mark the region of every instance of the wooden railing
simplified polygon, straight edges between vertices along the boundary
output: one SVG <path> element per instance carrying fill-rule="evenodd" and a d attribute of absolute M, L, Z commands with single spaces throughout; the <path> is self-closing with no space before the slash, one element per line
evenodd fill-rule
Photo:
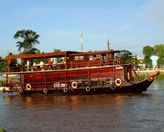
<path fill-rule="evenodd" d="M 102 61 L 98 60 L 94 60 L 86 62 L 73 62 L 67 63 L 63 64 L 65 63 L 61 63 L 50 65 L 46 64 L 42 65 L 28 66 L 17 66 L 11 67 L 7 66 L 5 70 L 5 72 L 13 72 L 28 71 L 38 71 L 53 70 L 67 69 L 74 68 L 90 67 L 99 66 L 114 65 L 120 65 L 124 63 L 119 60 L 120 59 L 114 60 L 114 59 L 112 60 Z"/>

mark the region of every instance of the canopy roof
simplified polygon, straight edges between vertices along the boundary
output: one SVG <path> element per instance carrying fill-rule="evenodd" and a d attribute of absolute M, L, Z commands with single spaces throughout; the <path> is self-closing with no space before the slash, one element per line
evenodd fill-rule
<path fill-rule="evenodd" d="M 21 59 L 29 59 L 44 58 L 48 58 L 59 57 L 63 57 L 67 55 L 68 54 L 74 53 L 78 53 L 79 52 L 71 51 L 62 51 L 58 52 L 51 52 L 47 53 L 35 54 L 21 54 L 17 55 L 7 56 L 6 59 L 11 60 L 20 58 Z"/>
<path fill-rule="evenodd" d="M 71 51 L 67 51 L 51 52 L 47 53 L 33 54 L 23 54 L 8 56 L 5 58 L 8 60 L 19 59 L 17 58 L 22 59 L 30 59 L 49 58 L 61 57 L 65 57 L 69 55 L 73 55 L 71 56 L 77 55 L 81 55 L 90 54 L 88 55 L 97 54 L 112 53 L 116 53 L 120 51 L 116 50 L 110 50 L 112 51 L 107 50 L 105 51 L 95 51 L 91 52 L 93 51 L 87 52 L 81 52 Z"/>

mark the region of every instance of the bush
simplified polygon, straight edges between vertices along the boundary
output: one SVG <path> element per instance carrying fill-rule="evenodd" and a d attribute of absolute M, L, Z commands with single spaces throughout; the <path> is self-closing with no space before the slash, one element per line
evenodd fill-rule
<path fill-rule="evenodd" d="M 2 80 L 0 80 L 0 86 L 4 86 L 5 82 Z"/>
<path fill-rule="evenodd" d="M 161 74 L 157 76 L 157 80 L 164 80 L 164 74 Z"/>

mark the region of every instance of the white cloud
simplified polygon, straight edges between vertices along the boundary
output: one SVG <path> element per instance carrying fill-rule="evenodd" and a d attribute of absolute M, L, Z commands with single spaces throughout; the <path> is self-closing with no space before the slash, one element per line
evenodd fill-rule
<path fill-rule="evenodd" d="M 152 24 L 159 27 L 160 28 L 164 29 L 164 1 L 162 0 L 151 0 L 150 2 L 143 6 L 141 16 L 143 19 Z"/>

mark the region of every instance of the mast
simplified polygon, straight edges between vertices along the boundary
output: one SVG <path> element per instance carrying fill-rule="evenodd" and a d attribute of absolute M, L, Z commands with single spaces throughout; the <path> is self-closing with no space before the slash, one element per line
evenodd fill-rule
<path fill-rule="evenodd" d="M 107 40 L 107 45 L 109 51 L 111 49 L 109 40 Z"/>
<path fill-rule="evenodd" d="M 81 31 L 80 33 L 80 40 L 81 50 L 83 53 L 83 35 Z"/>

